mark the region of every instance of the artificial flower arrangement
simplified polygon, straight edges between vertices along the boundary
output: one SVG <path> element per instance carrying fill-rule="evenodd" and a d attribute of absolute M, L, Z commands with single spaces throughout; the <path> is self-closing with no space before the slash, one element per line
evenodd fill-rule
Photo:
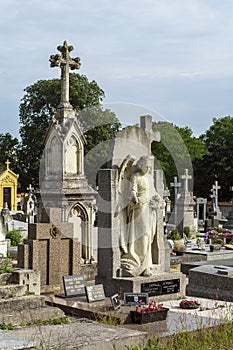
<path fill-rule="evenodd" d="M 181 301 L 179 305 L 180 305 L 180 308 L 185 309 L 195 309 L 199 308 L 200 304 L 199 302 L 198 304 L 198 302 L 194 300 L 189 300 L 185 299 Z"/>
<path fill-rule="evenodd" d="M 205 238 L 207 240 L 211 239 L 212 244 L 218 244 L 222 245 L 224 242 L 224 238 L 226 242 L 226 243 L 230 243 L 233 239 L 233 234 L 228 230 L 224 228 L 216 228 L 218 229 L 213 229 L 207 232 L 206 231 Z"/>
<path fill-rule="evenodd" d="M 150 301 L 148 305 L 141 305 L 141 301 L 138 302 L 140 303 L 136 305 L 136 307 L 135 311 L 139 313 L 144 313 L 149 312 L 158 311 L 163 309 L 163 304 L 157 304 L 155 300 L 151 301 Z"/>
<path fill-rule="evenodd" d="M 157 304 L 155 300 L 152 301 L 150 301 L 148 305 L 141 305 L 140 301 L 136 306 L 135 311 L 130 311 L 132 321 L 140 324 L 158 321 L 162 321 L 166 319 L 169 309 L 164 307 L 163 308 L 163 304 Z"/>

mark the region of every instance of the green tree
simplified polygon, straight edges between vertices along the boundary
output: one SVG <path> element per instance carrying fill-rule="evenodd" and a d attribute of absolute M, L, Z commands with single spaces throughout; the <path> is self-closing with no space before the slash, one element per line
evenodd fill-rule
<path fill-rule="evenodd" d="M 53 79 L 51 80 L 41 80 L 30 86 L 25 89 L 25 94 L 22 99 L 19 110 L 20 116 L 20 134 L 22 141 L 20 153 L 20 160 L 19 164 L 20 180 L 24 189 L 30 183 L 38 187 L 39 165 L 43 148 L 43 141 L 48 127 L 51 120 L 51 115 L 52 109 L 58 107 L 60 100 L 60 96 L 61 84 L 60 79 Z M 104 133 L 104 138 L 110 138 L 121 125 L 113 113 L 109 113 L 108 122 L 110 126 L 99 123 L 95 123 L 96 128 L 101 127 L 94 133 L 92 128 L 88 127 L 88 122 L 85 120 L 86 114 L 79 112 L 91 106 L 99 106 L 104 97 L 104 92 L 95 81 L 88 81 L 87 76 L 71 73 L 70 76 L 70 102 L 79 114 L 79 120 L 81 125 L 84 129 L 88 142 L 87 147 L 92 143 L 92 146 L 101 142 Z M 104 113 L 99 113 L 99 116 L 105 116 Z M 86 147 L 85 152 L 90 150 Z M 89 123 L 90 126 L 90 118 Z"/>
<path fill-rule="evenodd" d="M 232 194 L 229 190 L 229 187 L 233 185 L 233 170 L 232 166 L 233 160 L 233 117 L 229 116 L 218 118 L 213 118 L 213 123 L 210 127 L 200 138 L 206 145 L 208 152 L 200 161 L 196 161 L 195 164 L 196 189 L 198 194 L 207 197 L 209 196 L 211 187 L 217 179 L 221 188 L 219 192 L 219 200 L 226 201 L 232 199 Z"/>
<path fill-rule="evenodd" d="M 100 168 L 105 168 L 108 164 L 109 160 L 110 143 L 110 139 L 114 136 L 121 126 L 116 116 L 113 112 L 108 109 L 104 110 L 101 106 L 95 106 L 82 110 L 79 116 L 83 127 L 84 134 L 86 138 L 85 155 L 85 172 L 87 176 L 90 183 L 95 187 L 97 183 L 97 173 Z"/>
<path fill-rule="evenodd" d="M 167 186 L 170 187 L 170 182 L 173 182 L 174 175 L 180 177 L 180 175 L 184 174 L 184 169 L 188 168 L 190 174 L 194 173 L 192 163 L 195 159 L 201 159 L 206 153 L 206 148 L 204 142 L 198 138 L 194 137 L 192 130 L 188 127 L 179 127 L 167 122 L 153 123 L 153 131 L 159 131 L 161 136 L 161 142 L 152 142 L 152 153 L 154 154 L 156 161 L 155 168 L 159 168 L 163 169 L 165 176 Z"/>
<path fill-rule="evenodd" d="M 8 133 L 5 134 L 0 134 L 0 165 L 3 169 L 4 168 L 6 167 L 5 163 L 8 158 L 11 163 L 11 168 L 15 170 L 18 159 L 18 153 L 19 143 L 18 139 L 13 137 Z"/>

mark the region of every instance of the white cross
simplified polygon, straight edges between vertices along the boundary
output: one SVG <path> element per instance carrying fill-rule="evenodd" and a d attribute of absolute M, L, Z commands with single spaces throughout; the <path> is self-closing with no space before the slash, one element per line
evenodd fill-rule
<path fill-rule="evenodd" d="M 188 169 L 184 169 L 185 174 L 181 176 L 181 179 L 185 180 L 184 181 L 184 190 L 187 191 L 188 191 L 188 181 L 192 179 L 192 176 L 190 175 L 188 175 Z"/>

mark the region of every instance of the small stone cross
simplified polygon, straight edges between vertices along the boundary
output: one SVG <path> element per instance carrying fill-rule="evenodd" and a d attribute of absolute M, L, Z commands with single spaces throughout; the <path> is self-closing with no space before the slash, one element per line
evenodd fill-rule
<path fill-rule="evenodd" d="M 181 185 L 181 183 L 179 182 L 177 182 L 177 178 L 175 175 L 174 180 L 174 182 L 169 184 L 171 185 L 169 186 L 174 187 L 174 202 L 176 202 L 177 198 L 177 190 Z"/>
<path fill-rule="evenodd" d="M 218 185 L 218 181 L 215 181 L 215 184 L 213 185 L 212 186 L 211 192 L 214 193 L 209 197 L 214 198 L 215 209 L 216 208 L 218 207 L 218 190 L 222 187 Z"/>
<path fill-rule="evenodd" d="M 30 192 L 28 193 L 33 193 L 34 189 L 31 184 L 30 184 L 28 188 L 26 189 Z"/>
<path fill-rule="evenodd" d="M 80 62 L 80 58 L 78 57 L 72 59 L 69 55 L 69 53 L 73 50 L 73 46 L 68 46 L 67 42 L 65 41 L 64 40 L 63 46 L 58 46 L 57 48 L 61 53 L 62 54 L 51 55 L 49 61 L 51 62 L 50 65 L 52 67 L 56 67 L 56 66 L 61 68 L 61 101 L 60 105 L 63 107 L 70 107 L 69 98 L 69 69 L 73 70 L 75 69 L 79 69 L 81 64 Z"/>
<path fill-rule="evenodd" d="M 7 161 L 5 163 L 7 167 L 7 170 L 9 170 L 9 166 L 11 162 L 7 159 Z"/>
<path fill-rule="evenodd" d="M 181 176 L 181 179 L 184 180 L 184 191 L 187 192 L 188 190 L 188 181 L 192 179 L 192 176 L 190 175 L 188 175 L 188 169 L 186 169 L 184 170 L 185 174 Z"/>

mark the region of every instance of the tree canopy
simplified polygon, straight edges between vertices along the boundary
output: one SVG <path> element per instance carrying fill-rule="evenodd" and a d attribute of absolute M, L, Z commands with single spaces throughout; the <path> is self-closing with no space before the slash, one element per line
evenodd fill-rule
<path fill-rule="evenodd" d="M 14 138 L 8 133 L 4 134 L 0 134 L 0 167 L 4 168 L 6 167 L 5 163 L 8 158 L 12 164 L 11 163 L 11 167 L 15 169 L 17 166 L 18 158 L 18 154 L 19 142 L 17 138 Z"/>
<path fill-rule="evenodd" d="M 194 173 L 193 172 L 192 162 L 196 159 L 201 159 L 206 152 L 206 150 L 204 142 L 198 138 L 194 137 L 192 130 L 188 127 L 179 127 L 167 122 L 153 123 L 153 131 L 159 131 L 161 136 L 161 143 L 153 142 L 152 147 L 152 153 L 154 154 L 156 161 L 155 167 L 163 169 L 165 176 L 167 187 L 170 187 L 170 182 L 173 182 L 174 175 L 179 177 L 184 174 L 184 169 L 188 169 L 190 174 Z"/>
<path fill-rule="evenodd" d="M 213 123 L 210 127 L 200 138 L 205 144 L 208 152 L 201 160 L 195 163 L 196 190 L 197 194 L 205 197 L 209 196 L 211 187 L 217 179 L 221 188 L 219 192 L 219 200 L 226 201 L 232 199 L 232 192 L 230 192 L 229 187 L 233 185 L 233 166 L 232 168 L 233 160 L 233 117 L 229 116 L 218 118 L 213 118 Z"/>

